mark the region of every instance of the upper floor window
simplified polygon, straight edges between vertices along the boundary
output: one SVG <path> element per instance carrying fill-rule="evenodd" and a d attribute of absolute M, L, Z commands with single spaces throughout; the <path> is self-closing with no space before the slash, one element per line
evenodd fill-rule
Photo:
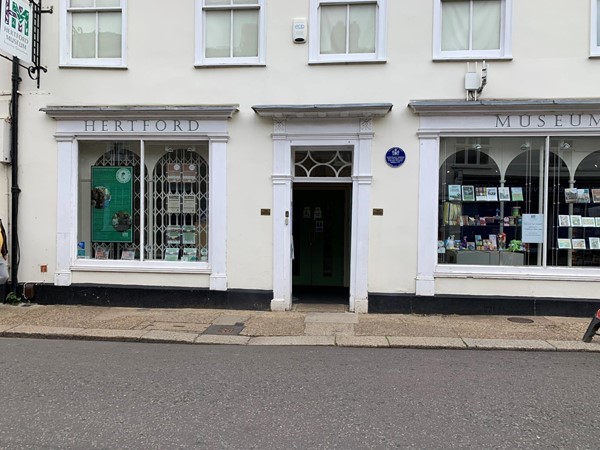
<path fill-rule="evenodd" d="M 61 0 L 61 64 L 69 66 L 100 67 L 125 67 L 126 21 L 126 0 Z"/>
<path fill-rule="evenodd" d="M 434 59 L 478 59 L 511 58 L 511 22 L 512 0 L 436 0 L 434 4 Z"/>
<path fill-rule="evenodd" d="M 196 0 L 196 65 L 249 65 L 264 64 L 264 13 L 265 15 L 264 0 Z"/>
<path fill-rule="evenodd" d="M 314 63 L 325 62 L 352 62 L 385 61 L 386 39 L 386 0 L 311 0 L 310 7 L 311 23 L 309 29 L 310 62 Z"/>
<path fill-rule="evenodd" d="M 592 0 L 591 5 L 591 39 L 590 52 L 591 56 L 600 56 L 600 0 Z"/>

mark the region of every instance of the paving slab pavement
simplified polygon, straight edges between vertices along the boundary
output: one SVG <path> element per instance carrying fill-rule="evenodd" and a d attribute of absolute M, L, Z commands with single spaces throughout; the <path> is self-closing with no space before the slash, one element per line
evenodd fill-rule
<path fill-rule="evenodd" d="M 356 314 L 326 305 L 321 309 L 316 305 L 296 305 L 295 311 L 283 312 L 180 308 L 130 308 L 54 305 L 46 306 L 37 305 L 18 306 L 0 304 L 0 337 L 14 337 L 113 340 L 148 342 L 165 342 L 193 344 L 268 345 L 290 345 L 388 348 L 435 348 L 489 350 L 569 351 L 600 352 L 600 335 L 590 343 L 583 343 L 581 339 L 591 319 L 566 317 L 520 317 L 517 322 L 506 316 L 458 316 L 402 314 Z"/>

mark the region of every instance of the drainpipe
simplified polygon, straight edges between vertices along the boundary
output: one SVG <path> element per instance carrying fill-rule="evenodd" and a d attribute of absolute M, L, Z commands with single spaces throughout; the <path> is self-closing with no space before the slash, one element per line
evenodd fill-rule
<path fill-rule="evenodd" d="M 19 59 L 13 56 L 12 63 L 12 81 L 11 104 L 11 148 L 10 152 L 11 158 L 11 177 L 12 181 L 11 190 L 11 229 L 10 233 L 11 239 L 11 249 L 10 253 L 11 263 L 11 292 L 17 294 L 18 282 L 19 248 L 18 235 L 18 202 L 20 191 L 18 184 L 18 104 L 19 94 L 18 89 L 21 80 L 19 76 Z"/>

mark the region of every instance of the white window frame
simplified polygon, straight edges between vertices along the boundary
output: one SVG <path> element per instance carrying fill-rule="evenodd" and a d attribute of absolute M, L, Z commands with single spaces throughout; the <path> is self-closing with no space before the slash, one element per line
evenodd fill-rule
<path fill-rule="evenodd" d="M 265 25 L 266 15 L 265 0 L 258 0 L 258 5 L 242 5 L 204 6 L 204 0 L 195 0 L 195 67 L 208 66 L 265 66 L 265 50 L 266 46 Z M 258 56 L 254 57 L 243 57 L 205 58 L 205 38 L 204 34 L 205 26 L 205 10 L 250 10 L 255 9 L 259 11 L 258 40 Z"/>
<path fill-rule="evenodd" d="M 386 62 L 387 34 L 387 0 L 310 0 L 309 48 L 309 63 L 313 64 L 326 63 L 337 63 Z M 375 4 L 377 7 L 377 25 L 376 48 L 374 53 L 362 54 L 320 54 L 320 14 L 319 10 L 321 5 L 329 6 L 334 5 L 351 5 L 354 4 Z"/>
<path fill-rule="evenodd" d="M 600 57 L 600 44 L 598 41 L 598 28 L 600 25 L 598 22 L 598 0 L 591 0 L 591 9 L 590 7 L 591 15 L 591 25 L 590 29 L 591 33 L 590 40 L 590 57 Z"/>
<path fill-rule="evenodd" d="M 207 274 L 209 289 L 222 291 L 227 290 L 227 163 L 228 121 L 238 109 L 237 105 L 219 105 L 221 106 L 189 107 L 189 113 L 185 114 L 186 107 L 179 106 L 155 107 L 112 107 L 108 106 L 90 107 L 57 106 L 42 109 L 48 116 L 57 120 L 56 139 L 58 148 L 57 223 L 56 269 L 54 284 L 60 286 L 71 286 L 75 272 L 93 272 L 199 274 Z M 209 189 L 208 246 L 209 250 L 208 261 L 189 262 L 153 260 L 101 260 L 77 258 L 78 224 L 78 186 L 79 142 L 90 141 L 108 141 L 173 142 L 208 141 Z M 198 124 L 198 129 L 191 131 L 180 129 L 179 122 L 194 121 Z M 168 123 L 168 129 L 144 131 L 151 122 Z M 140 215 L 141 228 L 144 228 L 143 215 Z M 129 121 L 132 130 L 123 125 Z M 146 164 L 142 158 L 140 164 Z M 134 123 L 138 127 L 133 130 Z"/>
<path fill-rule="evenodd" d="M 491 60 L 512 59 L 512 20 L 513 0 L 502 0 L 501 11 L 501 20 L 500 29 L 501 33 L 500 40 L 500 48 L 492 50 L 473 50 L 443 51 L 441 47 L 442 43 L 442 2 L 445 0 L 434 0 L 433 34 L 433 60 L 480 60 L 482 59 Z M 470 0 L 474 2 L 479 0 Z"/>
<path fill-rule="evenodd" d="M 126 68 L 127 60 L 126 54 L 127 44 L 127 0 L 120 0 L 121 7 L 68 8 L 69 0 L 60 0 L 60 59 L 60 65 L 64 67 L 109 68 Z M 72 16 L 71 12 L 87 12 L 121 12 L 122 35 L 121 48 L 121 58 L 72 58 Z"/>

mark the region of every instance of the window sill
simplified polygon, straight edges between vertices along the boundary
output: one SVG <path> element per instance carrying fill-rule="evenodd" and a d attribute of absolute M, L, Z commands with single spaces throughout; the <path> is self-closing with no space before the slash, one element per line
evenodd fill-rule
<path fill-rule="evenodd" d="M 559 281 L 570 281 L 595 282 L 600 281 L 600 268 L 568 267 L 550 267 L 514 266 L 451 265 L 450 265 L 437 265 L 434 274 L 434 278 L 462 278 L 485 279 L 507 279 L 530 280 Z"/>
<path fill-rule="evenodd" d="M 114 65 L 92 64 L 63 64 L 65 63 L 59 65 L 59 68 L 64 69 L 114 69 L 125 70 L 129 68 L 125 65 Z"/>
<path fill-rule="evenodd" d="M 462 56 L 434 56 L 432 59 L 433 62 L 440 62 L 459 61 L 457 62 L 466 61 L 483 61 L 481 60 L 490 61 L 512 61 L 513 59 L 512 55 L 502 56 L 494 56 L 468 56 L 464 55 Z"/>
<path fill-rule="evenodd" d="M 266 67 L 266 63 L 244 63 L 232 62 L 230 63 L 196 63 L 194 67 L 199 69 L 208 68 L 233 67 Z"/>
<path fill-rule="evenodd" d="M 143 261 L 106 260 L 84 259 L 77 259 L 71 266 L 71 271 L 87 271 L 110 272 L 160 273 L 192 273 L 197 274 L 201 273 L 210 274 L 211 271 L 209 262 L 153 261 Z"/>
<path fill-rule="evenodd" d="M 383 64 L 387 63 L 387 59 L 363 59 L 365 60 L 359 59 L 354 59 L 350 60 L 309 60 L 308 65 L 337 65 L 358 64 Z"/>

